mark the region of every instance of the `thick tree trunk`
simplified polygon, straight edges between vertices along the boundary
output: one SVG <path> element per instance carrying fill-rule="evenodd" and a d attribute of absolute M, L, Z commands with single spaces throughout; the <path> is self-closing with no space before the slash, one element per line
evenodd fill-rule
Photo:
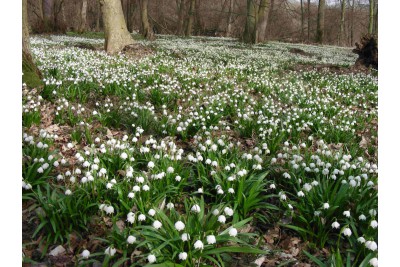
<path fill-rule="evenodd" d="M 80 22 L 79 32 L 82 33 L 86 31 L 87 14 L 87 7 L 88 3 L 87 0 L 83 0 L 81 10 L 81 24 Z"/>
<path fill-rule="evenodd" d="M 256 38 L 256 43 L 260 42 L 264 42 L 266 38 L 266 31 L 268 19 L 269 8 L 270 4 L 269 0 L 260 0 L 260 5 L 258 11 L 257 19 Z"/>
<path fill-rule="evenodd" d="M 195 34 L 200 35 L 202 34 L 203 30 L 203 23 L 202 18 L 200 14 L 200 8 L 201 2 L 202 1 L 199 0 L 195 1 Z"/>
<path fill-rule="evenodd" d="M 192 32 L 193 24 L 195 9 L 195 1 L 197 0 L 190 0 L 190 5 L 188 17 L 187 28 L 186 26 L 185 36 L 191 36 Z"/>
<path fill-rule="evenodd" d="M 255 43 L 256 41 L 256 33 L 255 29 L 256 25 L 256 10 L 255 4 L 253 0 L 247 0 L 247 12 L 245 28 L 243 36 L 243 41 L 247 43 Z"/>
<path fill-rule="evenodd" d="M 127 29 L 123 14 L 121 2 L 120 0 L 99 0 L 100 2 L 102 13 L 104 26 L 105 38 L 105 49 L 109 54 L 113 54 L 119 52 L 126 46 L 134 43 L 135 42 L 130 34 Z"/>
<path fill-rule="evenodd" d="M 342 1 L 341 6 L 341 17 L 340 26 L 339 41 L 339 45 L 345 45 L 344 41 L 345 39 L 344 33 L 345 19 L 345 18 L 346 0 L 340 0 Z"/>
<path fill-rule="evenodd" d="M 373 34 L 378 35 L 378 0 L 375 0 L 374 15 L 373 30 Z"/>
<path fill-rule="evenodd" d="M 44 28 L 44 32 L 50 32 L 54 31 L 54 1 L 56 0 L 42 0 L 43 21 Z"/>
<path fill-rule="evenodd" d="M 310 0 L 308 0 L 307 3 L 307 13 L 308 11 L 307 18 L 307 40 L 310 41 L 310 37 L 311 21 L 311 15 L 310 4 Z"/>
<path fill-rule="evenodd" d="M 134 13 L 136 8 L 135 1 L 131 0 L 129 0 L 127 4 L 127 25 L 128 31 L 132 33 L 134 30 Z"/>
<path fill-rule="evenodd" d="M 316 42 L 322 44 L 324 40 L 324 26 L 325 8 L 325 0 L 319 0 L 318 11 L 317 25 L 316 38 Z"/>
<path fill-rule="evenodd" d="M 179 6 L 178 20 L 177 33 L 179 35 L 183 35 L 184 26 L 185 12 L 186 8 L 185 4 L 185 0 L 181 0 Z"/>
<path fill-rule="evenodd" d="M 369 20 L 368 33 L 371 34 L 373 33 L 374 15 L 374 0 L 369 0 Z"/>
<path fill-rule="evenodd" d="M 28 19 L 27 6 L 27 0 L 23 0 L 22 5 L 22 13 L 23 11 L 22 18 L 22 68 L 23 76 L 22 80 L 27 86 L 32 88 L 41 85 L 41 80 L 42 76 L 41 73 L 33 61 L 31 54 L 29 35 Z"/>
<path fill-rule="evenodd" d="M 231 36 L 232 26 L 233 21 L 232 20 L 232 15 L 234 6 L 233 3 L 234 5 L 234 0 L 229 0 L 229 10 L 227 24 L 226 37 L 230 37 Z"/>

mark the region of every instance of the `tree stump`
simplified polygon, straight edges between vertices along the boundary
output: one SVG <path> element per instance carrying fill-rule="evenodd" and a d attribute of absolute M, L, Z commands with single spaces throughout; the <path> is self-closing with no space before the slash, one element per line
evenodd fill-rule
<path fill-rule="evenodd" d="M 360 43 L 356 43 L 356 48 L 352 50 L 352 52 L 358 54 L 358 58 L 355 63 L 355 66 L 364 66 L 368 68 L 371 67 L 375 69 L 378 69 L 378 46 L 377 41 L 375 36 L 371 35 L 366 35 L 361 38 L 361 39 Z"/>

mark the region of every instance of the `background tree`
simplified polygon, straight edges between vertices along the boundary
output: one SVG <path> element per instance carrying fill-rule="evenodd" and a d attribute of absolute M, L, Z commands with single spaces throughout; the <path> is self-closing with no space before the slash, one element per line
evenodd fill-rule
<path fill-rule="evenodd" d="M 369 34 L 373 34 L 374 26 L 373 27 L 374 21 L 374 0 L 369 0 L 369 17 L 368 32 Z"/>
<path fill-rule="evenodd" d="M 134 43 L 135 42 L 130 34 L 127 29 L 122 9 L 121 0 L 99 0 L 101 8 L 104 23 L 105 43 L 105 49 L 108 53 L 112 54 L 120 51 L 126 46 Z"/>
<path fill-rule="evenodd" d="M 185 36 L 191 36 L 193 28 L 193 24 L 195 12 L 195 5 L 196 0 L 190 0 L 190 6 L 188 15 L 188 19 L 185 32 Z"/>
<path fill-rule="evenodd" d="M 42 84 L 42 77 L 41 73 L 33 61 L 31 53 L 29 35 L 28 17 L 27 8 L 27 0 L 23 0 L 22 5 L 22 63 L 23 79 L 23 83 L 26 83 L 28 87 L 36 87 Z"/>
<path fill-rule="evenodd" d="M 256 8 L 254 0 L 247 0 L 247 12 L 245 28 L 243 36 L 243 41 L 247 43 L 255 43 L 256 41 L 255 29 L 256 23 Z"/>
<path fill-rule="evenodd" d="M 260 42 L 264 42 L 266 38 L 266 31 L 268 19 L 268 16 L 270 4 L 269 0 L 261 0 L 260 3 L 258 10 L 257 18 L 256 39 L 256 43 Z"/>
<path fill-rule="evenodd" d="M 346 4 L 346 0 L 341 0 L 341 14 L 340 27 L 340 31 L 338 37 L 338 44 L 340 45 L 344 45 L 344 41 L 345 39 L 344 34 L 345 18 Z"/>
<path fill-rule="evenodd" d="M 81 15 L 81 24 L 80 22 L 79 32 L 82 33 L 86 31 L 87 15 L 87 8 L 88 4 L 87 0 L 83 0 L 82 2 Z"/>
<path fill-rule="evenodd" d="M 150 26 L 150 24 L 148 18 L 148 0 L 141 0 L 141 19 L 143 32 L 143 36 L 147 39 L 150 40 L 154 40 L 155 38 L 153 30 Z"/>
<path fill-rule="evenodd" d="M 324 38 L 324 29 L 325 11 L 325 0 L 319 0 L 318 11 L 317 23 L 316 40 L 317 43 L 321 43 L 322 45 Z"/>

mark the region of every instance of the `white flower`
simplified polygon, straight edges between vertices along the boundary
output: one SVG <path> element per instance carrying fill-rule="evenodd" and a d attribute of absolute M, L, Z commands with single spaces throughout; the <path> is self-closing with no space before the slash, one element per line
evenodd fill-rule
<path fill-rule="evenodd" d="M 116 249 L 114 248 L 109 247 L 105 250 L 105 254 L 111 256 L 112 256 L 116 253 Z"/>
<path fill-rule="evenodd" d="M 114 208 L 111 206 L 106 206 L 105 209 L 104 209 L 107 214 L 113 214 L 114 212 Z"/>
<path fill-rule="evenodd" d="M 301 191 L 300 191 L 297 193 L 298 197 L 303 197 L 306 195 Z"/>
<path fill-rule="evenodd" d="M 191 209 L 191 211 L 195 212 L 196 213 L 200 213 L 201 210 L 199 205 L 195 204 L 197 205 L 193 205 Z"/>
<path fill-rule="evenodd" d="M 154 167 L 156 165 L 151 161 L 150 161 L 147 166 L 149 167 L 147 168 L 151 168 L 150 169 Z"/>
<path fill-rule="evenodd" d="M 203 193 L 203 188 L 198 188 L 198 193 L 202 193 L 201 194 Z"/>
<path fill-rule="evenodd" d="M 369 264 L 373 266 L 374 267 L 378 267 L 378 259 L 376 258 L 372 258 L 371 260 L 370 258 Z"/>
<path fill-rule="evenodd" d="M 185 224 L 181 221 L 177 221 L 175 224 L 175 226 L 176 230 L 180 231 L 184 229 L 185 228 Z"/>
<path fill-rule="evenodd" d="M 120 155 L 121 159 L 126 160 L 128 156 L 127 153 L 124 152 Z"/>
<path fill-rule="evenodd" d="M 167 169 L 167 173 L 173 173 L 174 172 L 174 168 L 172 167 L 168 167 Z"/>
<path fill-rule="evenodd" d="M 351 228 L 346 228 L 348 227 L 344 228 L 343 232 L 342 233 L 346 236 L 351 236 L 352 234 L 351 230 L 349 229 Z"/>
<path fill-rule="evenodd" d="M 156 220 L 153 222 L 153 227 L 156 229 L 160 229 L 162 227 L 162 223 L 160 221 Z"/>
<path fill-rule="evenodd" d="M 366 241 L 364 237 L 360 237 L 356 240 L 358 240 L 358 242 L 362 243 L 366 243 L 364 242 Z"/>
<path fill-rule="evenodd" d="M 139 192 L 140 191 L 140 187 L 136 185 L 135 186 L 134 185 L 132 189 L 133 191 L 134 192 Z"/>
<path fill-rule="evenodd" d="M 150 216 L 154 216 L 156 213 L 157 212 L 153 209 L 150 209 L 148 212 L 148 213 Z"/>
<path fill-rule="evenodd" d="M 370 226 L 375 229 L 376 228 L 378 227 L 378 222 L 376 220 L 372 220 L 374 221 L 371 221 Z"/>
<path fill-rule="evenodd" d="M 229 193 L 234 194 L 235 192 L 233 188 L 229 188 L 228 191 Z"/>
<path fill-rule="evenodd" d="M 213 212 L 212 212 L 214 216 L 217 216 L 219 214 L 219 210 L 218 209 L 214 209 Z"/>
<path fill-rule="evenodd" d="M 235 237 L 237 234 L 238 233 L 236 228 L 231 228 L 229 231 L 229 235 L 233 237 Z"/>
<path fill-rule="evenodd" d="M 90 251 L 88 250 L 84 250 L 81 255 L 82 257 L 83 258 L 88 259 L 90 255 Z"/>
<path fill-rule="evenodd" d="M 177 175 L 175 178 L 176 181 L 179 182 L 181 181 L 181 176 Z"/>
<path fill-rule="evenodd" d="M 149 191 L 150 189 L 151 188 L 147 185 L 145 185 L 142 187 L 143 191 Z"/>
<path fill-rule="evenodd" d="M 132 192 L 131 191 L 128 195 L 128 198 L 132 198 L 130 199 L 134 198 L 135 194 Z"/>
<path fill-rule="evenodd" d="M 111 189 L 113 185 L 112 183 L 107 183 L 106 187 L 107 189 Z"/>
<path fill-rule="evenodd" d="M 224 210 L 225 215 L 230 216 L 232 216 L 234 212 L 233 209 L 229 208 L 230 207 L 225 207 Z"/>
<path fill-rule="evenodd" d="M 144 214 L 140 214 L 138 217 L 138 221 L 142 221 L 146 220 L 146 216 Z"/>
<path fill-rule="evenodd" d="M 270 184 L 269 188 L 272 189 L 276 189 L 276 188 L 275 184 Z"/>
<path fill-rule="evenodd" d="M 180 260 L 186 260 L 188 255 L 186 252 L 181 252 L 181 254 L 180 252 L 178 256 Z"/>
<path fill-rule="evenodd" d="M 182 241 L 185 241 L 183 242 L 190 240 L 190 235 L 187 233 L 183 233 L 181 236 Z"/>
<path fill-rule="evenodd" d="M 128 235 L 127 242 L 130 244 L 134 244 L 132 243 L 136 242 L 136 237 L 135 237 L 131 235 L 129 237 Z"/>
<path fill-rule="evenodd" d="M 65 195 L 71 195 L 72 193 L 73 192 L 69 189 L 68 188 L 65 192 Z"/>
<path fill-rule="evenodd" d="M 359 220 L 364 221 L 366 220 L 366 216 L 363 214 L 362 213 L 359 217 Z"/>
<path fill-rule="evenodd" d="M 148 263 L 152 263 L 156 262 L 156 256 L 152 254 L 151 254 L 149 256 L 148 254 L 147 260 L 150 262 Z"/>
<path fill-rule="evenodd" d="M 222 223 L 223 225 L 226 221 L 226 217 L 224 215 L 220 215 L 218 218 L 218 222 Z"/>
<path fill-rule="evenodd" d="M 349 211 L 344 211 L 343 214 L 344 216 L 349 217 L 350 217 L 350 211 L 348 210 Z"/>
<path fill-rule="evenodd" d="M 332 223 L 332 228 L 337 229 L 340 227 L 340 224 L 336 221 Z"/>
<path fill-rule="evenodd" d="M 194 248 L 197 249 L 201 249 L 201 251 L 204 247 L 204 245 L 202 241 L 198 240 L 194 243 Z"/>
<path fill-rule="evenodd" d="M 378 250 L 377 249 L 377 245 L 375 241 L 367 241 L 365 244 L 366 247 L 372 251 Z"/>
<path fill-rule="evenodd" d="M 323 206 L 324 209 L 329 209 L 330 206 L 329 203 L 324 203 Z"/>
<path fill-rule="evenodd" d="M 215 244 L 216 242 L 216 237 L 213 235 L 209 235 L 205 238 L 207 238 L 207 243 L 210 244 Z"/>

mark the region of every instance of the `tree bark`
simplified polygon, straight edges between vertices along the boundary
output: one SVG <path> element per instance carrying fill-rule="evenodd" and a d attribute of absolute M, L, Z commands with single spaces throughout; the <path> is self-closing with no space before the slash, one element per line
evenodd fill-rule
<path fill-rule="evenodd" d="M 304 38 L 304 7 L 303 0 L 300 0 L 301 10 L 301 39 L 303 42 Z"/>
<path fill-rule="evenodd" d="M 227 24 L 226 37 L 230 37 L 232 29 L 232 23 L 233 23 L 232 19 L 232 15 L 234 6 L 233 3 L 234 5 L 234 0 L 229 0 L 229 8 L 228 19 Z"/>
<path fill-rule="evenodd" d="M 247 0 L 247 12 L 245 28 L 243 36 L 243 41 L 246 43 L 255 43 L 256 41 L 256 33 L 255 29 L 256 25 L 256 10 L 255 4 L 253 0 Z"/>
<path fill-rule="evenodd" d="M 378 35 L 378 0 L 375 0 L 374 15 L 374 21 L 373 30 L 373 34 Z"/>
<path fill-rule="evenodd" d="M 318 10 L 317 25 L 316 38 L 316 42 L 322 44 L 324 40 L 324 26 L 325 8 L 325 0 L 319 0 Z"/>
<path fill-rule="evenodd" d="M 183 31 L 184 27 L 183 29 L 184 24 L 185 12 L 186 8 L 185 4 L 185 0 L 181 0 L 180 2 L 179 9 L 178 19 L 177 34 L 179 35 L 183 35 L 184 32 Z"/>
<path fill-rule="evenodd" d="M 81 21 L 79 29 L 79 32 L 82 33 L 86 31 L 87 14 L 87 7 L 88 3 L 87 0 L 83 0 L 82 4 L 81 13 Z"/>
<path fill-rule="evenodd" d="M 141 18 L 143 31 L 143 35 L 146 39 L 150 40 L 154 40 L 155 37 L 152 29 L 150 26 L 148 18 L 148 0 L 142 0 L 141 3 Z"/>
<path fill-rule="evenodd" d="M 350 43 L 351 43 L 350 46 L 353 46 L 354 44 L 354 24 L 355 8 L 355 0 L 352 0 L 352 8 L 351 15 L 352 13 L 351 26 Z"/>
<path fill-rule="evenodd" d="M 310 37 L 311 21 L 311 15 L 310 4 L 310 0 L 308 0 L 307 3 L 307 13 L 308 11 L 307 18 L 307 37 L 308 41 L 310 41 Z"/>
<path fill-rule="evenodd" d="M 346 4 L 346 0 L 340 0 L 342 1 L 341 6 L 341 17 L 340 26 L 339 41 L 339 45 L 345 45 L 344 42 L 345 38 L 344 34 L 345 14 Z"/>
<path fill-rule="evenodd" d="M 260 5 L 258 9 L 257 21 L 256 36 L 256 43 L 260 42 L 264 42 L 266 38 L 266 31 L 268 19 L 269 7 L 270 3 L 269 0 L 260 0 Z"/>
<path fill-rule="evenodd" d="M 371 34 L 373 33 L 374 15 L 374 0 L 369 0 L 369 20 L 368 33 Z"/>
<path fill-rule="evenodd" d="M 32 88 L 41 85 L 42 83 L 41 81 L 42 77 L 41 73 L 37 67 L 34 63 L 32 58 L 30 45 L 29 34 L 28 20 L 27 5 L 27 0 L 23 0 L 22 5 L 22 66 L 23 76 L 22 80 L 27 86 Z"/>
<path fill-rule="evenodd" d="M 187 28 L 186 26 L 185 36 L 191 36 L 192 32 L 193 24 L 195 9 L 195 1 L 197 0 L 190 0 L 190 5 L 188 17 Z"/>
<path fill-rule="evenodd" d="M 135 42 L 130 34 L 127 29 L 123 14 L 121 2 L 120 0 L 99 0 L 102 12 L 104 26 L 105 38 L 105 49 L 109 54 L 113 54 L 119 52 L 126 46 L 134 43 Z"/>

